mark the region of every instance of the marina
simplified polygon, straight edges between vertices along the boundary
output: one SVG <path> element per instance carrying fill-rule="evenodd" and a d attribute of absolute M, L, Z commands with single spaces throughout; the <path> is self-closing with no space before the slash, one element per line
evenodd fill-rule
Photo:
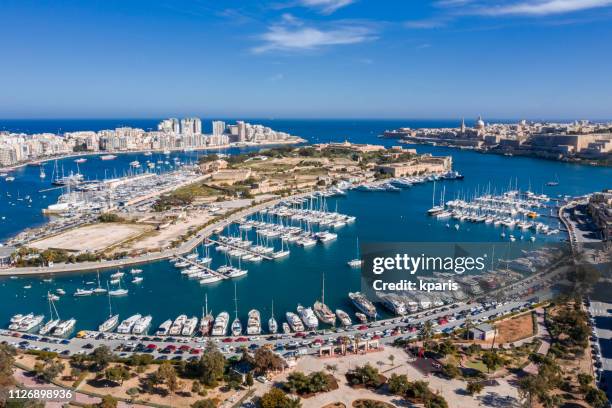
<path fill-rule="evenodd" d="M 139 265 L 142 272 L 131 274 L 129 266 L 110 289 L 119 290 L 120 283 L 122 296 L 111 296 L 113 314 L 109 317 L 108 296 L 94 296 L 93 290 L 97 285 L 96 278 L 87 273 L 52 274 L 49 281 L 32 276 L 0 278 L 0 294 L 11 293 L 0 315 L 0 319 L 8 326 L 11 317 L 20 313 L 44 314 L 48 307 L 48 292 L 60 298 L 54 301 L 61 316 L 74 318 L 73 330 L 95 330 L 109 318 L 118 315 L 125 319 L 136 314 L 152 317 L 149 333 L 164 330 L 161 326 L 183 314 L 188 318 L 203 315 L 203 299 L 207 296 L 209 309 L 215 310 L 211 333 L 229 334 L 235 312 L 225 318 L 221 312 L 234 309 L 234 281 L 240 298 L 239 321 L 247 331 L 250 310 L 259 310 L 262 333 L 269 332 L 269 319 L 274 316 L 278 333 L 292 329 L 286 318 L 289 312 L 294 325 L 305 325 L 297 313 L 297 303 L 312 309 L 321 327 L 328 327 L 323 318 L 331 320 L 327 308 L 335 314 L 336 326 L 354 324 L 362 319 L 346 294 L 360 290 L 359 270 L 347 267 L 347 262 L 359 256 L 358 242 L 387 241 L 454 241 L 491 242 L 510 241 L 500 235 L 506 228 L 493 223 L 461 221 L 451 218 L 439 220 L 427 214 L 432 207 L 433 180 L 402 186 L 396 182 L 399 192 L 370 191 L 331 189 L 309 198 L 287 201 L 270 210 L 252 215 L 230 226 L 212 239 L 220 243 L 220 236 L 237 237 L 259 247 L 262 252 L 255 255 L 251 253 L 237 257 L 216 249 L 220 245 L 198 246 L 196 259 L 164 260 Z M 569 164 L 489 155 L 481 156 L 469 151 L 456 151 L 441 147 L 419 146 L 419 151 L 453 155 L 454 166 L 465 178 L 436 180 L 435 204 L 444 188 L 447 202 L 455 198 L 471 204 L 475 197 L 483 196 L 490 184 L 491 196 L 497 196 L 515 186 L 514 190 L 548 195 L 552 206 L 566 195 L 578 195 L 603 188 L 612 175 L 607 168 L 587 168 Z M 31 196 L 33 208 L 43 208 L 56 201 L 58 190 L 38 194 L 41 185 L 50 183 L 49 175 L 42 183 L 37 167 L 24 167 L 15 172 L 16 180 L 2 185 L 10 188 L 0 202 L 0 214 L 9 215 L 20 208 L 19 216 L 11 216 L 19 222 L 10 226 L 12 232 L 25 220 L 34 224 L 44 220 L 43 216 L 15 199 Z M 79 168 L 87 179 L 103 178 L 104 169 L 92 170 L 88 166 L 103 164 L 125 169 L 134 159 L 145 164 L 147 155 L 125 154 L 108 161 L 91 158 Z M 179 272 L 194 267 L 217 271 L 225 265 L 249 272 L 238 279 L 206 276 L 217 281 L 200 284 L 201 279 L 193 279 Z M 439 300 L 420 298 L 404 303 L 408 311 L 435 305 Z M 534 208 L 542 216 L 534 219 L 525 214 L 525 221 L 553 223 L 557 229 L 555 218 L 548 218 L 550 208 Z M 537 234 L 537 243 L 566 239 L 562 231 L 557 234 Z M 391 306 L 377 303 L 375 307 L 380 319 L 395 315 Z M 315 303 L 321 301 L 321 270 L 326 270 L 324 309 Z M 103 289 L 105 284 L 119 269 L 99 271 Z M 319 240 L 311 235 L 325 230 L 336 235 L 335 239 Z M 269 247 L 276 253 L 289 251 L 289 255 L 273 260 L 265 260 L 262 255 L 272 258 Z M 551 190 L 544 184 L 556 175 L 560 183 Z M 173 298 L 172 304 L 166 307 L 153 299 Z M 89 296 L 72 296 L 78 289 L 93 291 Z M 506 166 L 509 161 L 525 171 L 517 175 L 514 167 Z M 333 212 L 355 219 L 333 219 Z M 181 161 L 188 162 L 191 153 L 181 153 Z M 72 159 L 64 164 L 67 172 L 75 164 Z M 9 231 L 8 223 L 0 221 L 0 230 Z M 261 256 L 261 261 L 248 261 L 248 255 Z M 459 230 L 445 225 L 462 222 Z M 136 275 L 144 279 L 138 283 L 131 283 Z M 29 190 L 23 185 L 26 181 L 36 187 Z M 242 248 L 232 244 L 230 251 Z M 274 315 L 270 304 L 274 298 Z"/>

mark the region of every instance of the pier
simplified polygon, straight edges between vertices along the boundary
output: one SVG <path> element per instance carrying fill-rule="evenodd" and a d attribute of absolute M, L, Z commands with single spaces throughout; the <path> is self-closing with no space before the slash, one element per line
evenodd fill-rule
<path fill-rule="evenodd" d="M 241 247 L 228 243 L 222 243 L 213 239 L 209 238 L 208 237 L 208 241 L 215 243 L 215 244 L 225 246 L 234 249 L 241 250 L 245 252 L 247 252 L 253 255 L 259 256 L 264 259 L 269 260 L 273 260 L 273 258 L 264 254 L 253 251 L 249 248 Z"/>
<path fill-rule="evenodd" d="M 221 278 L 224 279 L 229 279 L 229 277 L 216 271 L 197 262 L 186 258 L 180 255 L 176 255 L 175 258 L 188 263 L 201 269 L 211 274 Z"/>

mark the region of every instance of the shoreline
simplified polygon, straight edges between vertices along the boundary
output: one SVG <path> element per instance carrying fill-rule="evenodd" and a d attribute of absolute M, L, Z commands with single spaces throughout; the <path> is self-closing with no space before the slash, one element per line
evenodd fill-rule
<path fill-rule="evenodd" d="M 408 139 L 402 138 L 398 138 L 398 143 L 403 144 L 424 145 L 436 147 L 443 147 L 461 150 L 471 151 L 482 154 L 491 154 L 510 157 L 522 157 L 549 161 L 563 163 L 595 167 L 612 168 L 612 163 L 609 164 L 603 161 L 581 159 L 573 160 L 569 158 L 565 158 L 557 159 L 536 154 L 529 151 L 499 151 L 491 149 L 485 149 L 467 146 L 452 144 L 445 141 L 437 141 L 426 139 L 418 139 L 412 138 Z M 379 137 L 383 139 L 390 140 L 390 138 Z"/>
<path fill-rule="evenodd" d="M 240 144 L 232 143 L 224 145 L 200 147 L 191 149 L 179 148 L 153 149 L 118 151 L 77 152 L 74 152 L 70 154 L 50 157 L 38 160 L 33 160 L 6 167 L 0 167 L 0 172 L 11 172 L 24 167 L 32 165 L 39 165 L 50 161 L 89 156 L 127 154 L 148 153 L 146 152 L 157 153 L 162 153 L 166 150 L 173 152 L 180 152 L 199 151 L 216 150 L 232 148 L 267 147 L 279 145 L 292 145 L 307 142 L 307 140 L 296 136 L 296 140 L 277 141 L 266 143 L 248 143 Z"/>
<path fill-rule="evenodd" d="M 286 197 L 280 197 L 259 203 L 252 202 L 250 206 L 240 210 L 211 224 L 204 227 L 188 240 L 178 247 L 164 251 L 137 256 L 124 259 L 94 262 L 85 262 L 70 264 L 59 264 L 52 267 L 29 267 L 0 269 L 0 277 L 11 276 L 45 275 L 57 273 L 86 272 L 92 272 L 105 269 L 120 268 L 129 266 L 149 263 L 168 259 L 188 253 L 192 251 L 205 240 L 212 235 L 221 227 L 223 228 L 237 220 L 252 214 L 264 208 L 275 205 L 282 200 L 304 196 L 313 193 L 310 191 L 300 193 Z"/>

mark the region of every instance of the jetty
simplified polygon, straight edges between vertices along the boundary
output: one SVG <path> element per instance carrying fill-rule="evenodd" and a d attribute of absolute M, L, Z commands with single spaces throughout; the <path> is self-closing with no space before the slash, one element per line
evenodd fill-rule
<path fill-rule="evenodd" d="M 175 258 L 188 263 L 201 269 L 211 274 L 223 279 L 229 279 L 229 277 L 214 270 L 204 265 L 193 260 L 192 260 L 180 255 L 176 255 Z"/>
<path fill-rule="evenodd" d="M 254 251 L 247 247 L 243 247 L 237 246 L 228 242 L 226 242 L 222 243 L 218 241 L 211 238 L 209 238 L 206 240 L 220 246 L 225 246 L 229 248 L 234 249 L 240 250 L 256 256 L 259 256 L 264 259 L 268 260 L 272 260 L 273 258 L 264 254 Z"/>

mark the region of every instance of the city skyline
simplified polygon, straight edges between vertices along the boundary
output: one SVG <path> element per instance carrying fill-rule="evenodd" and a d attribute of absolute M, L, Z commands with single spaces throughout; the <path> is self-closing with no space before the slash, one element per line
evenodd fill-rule
<path fill-rule="evenodd" d="M 297 1 L 230 3 L 222 6 L 209 2 L 130 2 L 79 3 L 73 2 L 8 2 L 1 6 L 6 23 L 1 28 L 3 57 L 11 63 L 0 66 L 0 82 L 4 91 L 0 97 L 0 118 L 142 118 L 174 116 L 308 118 L 436 118 L 474 117 L 478 114 L 495 119 L 610 119 L 611 86 L 605 67 L 609 61 L 612 2 L 607 0 L 515 0 L 499 4 L 474 0 L 443 0 L 419 4 L 381 3 L 364 0 L 301 0 Z"/>

